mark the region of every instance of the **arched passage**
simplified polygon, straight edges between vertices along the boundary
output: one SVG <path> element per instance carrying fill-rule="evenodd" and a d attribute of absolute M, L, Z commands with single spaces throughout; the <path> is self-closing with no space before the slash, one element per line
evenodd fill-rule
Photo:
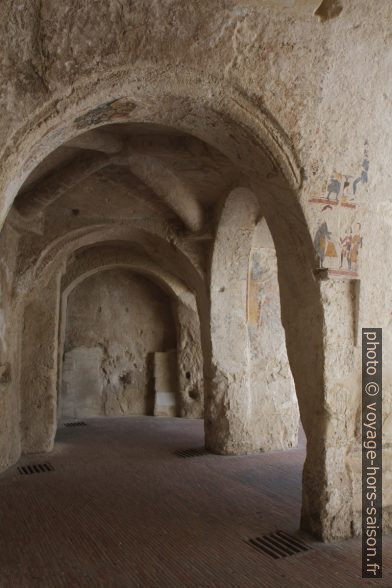
<path fill-rule="evenodd" d="M 211 418 L 219 422 L 220 428 L 213 429 L 218 438 L 209 441 L 225 453 L 249 453 L 296 446 L 298 433 L 298 408 L 294 385 L 287 356 L 284 331 L 281 322 L 279 288 L 277 282 L 276 258 L 273 241 L 267 225 L 261 214 L 260 204 L 252 192 L 245 188 L 236 188 L 228 196 L 223 206 L 217 229 L 212 260 L 211 277 L 211 326 L 214 403 Z"/>
<path fill-rule="evenodd" d="M 164 411 L 168 416 L 181 416 L 177 371 L 177 349 L 176 322 L 169 296 L 152 281 L 123 267 L 113 267 L 90 273 L 76 284 L 66 297 L 64 344 L 58 351 L 63 364 L 58 393 L 58 419 L 81 419 L 102 416 L 161 415 Z M 159 390 L 160 383 L 156 378 L 165 379 L 166 390 Z M 158 357 L 160 370 L 157 375 Z"/>
<path fill-rule="evenodd" d="M 83 249 L 74 257 L 62 279 L 61 286 L 61 317 L 59 338 L 60 342 L 60 359 L 64 345 L 65 333 L 65 321 L 67 306 L 67 301 L 70 294 L 82 281 L 98 272 L 109 271 L 116 268 L 123 269 L 148 278 L 159 286 L 171 299 L 177 337 L 177 368 L 176 373 L 178 378 L 179 400 L 178 414 L 185 417 L 199 418 L 203 416 L 204 408 L 203 367 L 203 353 L 201 341 L 199 314 L 195 295 L 186 286 L 182 281 L 160 267 L 152 261 L 139 256 L 131 249 L 124 248 L 118 249 L 112 244 L 103 243 L 99 246 Z"/>
<path fill-rule="evenodd" d="M 208 144 L 218 147 L 238 168 L 261 203 L 274 240 L 277 254 L 282 305 L 282 319 L 285 328 L 290 365 L 301 397 L 300 406 L 309 445 L 309 450 L 304 479 L 303 525 L 320 536 L 327 538 L 349 535 L 350 515 L 349 509 L 339 521 L 335 516 L 342 505 L 330 500 L 329 488 L 339 483 L 351 495 L 342 451 L 334 451 L 337 462 L 333 472 L 327 475 L 326 466 L 327 423 L 329 418 L 325 403 L 323 309 L 320 285 L 314 275 L 315 259 L 310 232 L 295 190 L 300 184 L 300 175 L 286 137 L 267 115 L 250 106 L 241 96 L 235 96 L 231 90 L 222 100 L 202 86 L 190 89 L 184 77 L 183 82 L 176 85 L 176 93 L 164 82 L 152 78 L 148 96 L 144 96 L 135 79 L 124 84 L 121 90 L 111 78 L 110 92 L 106 91 L 108 80 L 103 80 L 100 90 L 94 95 L 95 105 L 88 104 L 89 96 L 81 91 L 78 95 L 78 103 L 70 101 L 63 112 L 61 123 L 55 114 L 49 116 L 37 136 L 28 140 L 21 139 L 17 162 L 10 159 L 12 173 L 5 175 L 5 212 L 10 206 L 20 184 L 42 157 L 64 142 L 74 138 L 79 134 L 107 124 L 131 122 L 168 125 L 202 139 Z M 207 409 L 206 430 L 209 446 L 219 451 L 219 443 L 214 448 L 214 439 L 218 439 L 214 411 Z M 205 364 L 206 406 L 213 406 L 215 402 L 209 366 Z M 201 326 L 204 349 L 210 348 L 208 325 L 203 317 Z M 150 96 L 159 94 L 158 88 L 162 82 L 160 108 Z M 119 98 L 108 99 L 117 91 Z M 336 445 L 337 441 L 332 435 L 331 443 Z"/>
<path fill-rule="evenodd" d="M 62 361 L 65 337 L 67 306 L 69 296 L 76 287 L 91 276 L 115 269 L 123 269 L 148 278 L 154 282 L 169 295 L 175 319 L 174 327 L 177 334 L 177 372 L 181 393 L 178 410 L 181 415 L 187 417 L 201 417 L 203 412 L 203 358 L 198 310 L 194 294 L 177 278 L 158 266 L 151 260 L 141 257 L 131 249 L 123 248 L 119 250 L 109 244 L 105 249 L 104 245 L 81 249 L 79 254 L 75 252 L 65 271 L 54 264 L 47 266 L 41 277 L 46 285 L 46 297 L 42 298 L 40 284 L 29 295 L 29 303 L 25 306 L 22 342 L 21 377 L 22 397 L 21 401 L 22 427 L 22 446 L 24 452 L 46 451 L 52 449 L 57 426 L 58 414 L 58 392 L 61 386 Z M 37 345 L 40 352 L 37 362 Z"/>

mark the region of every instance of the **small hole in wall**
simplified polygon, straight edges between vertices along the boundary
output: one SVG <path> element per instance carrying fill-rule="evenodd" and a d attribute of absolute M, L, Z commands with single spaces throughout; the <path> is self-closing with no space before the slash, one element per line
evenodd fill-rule
<path fill-rule="evenodd" d="M 80 211 L 79 209 L 72 209 L 72 214 L 75 216 L 79 215 Z"/>
<path fill-rule="evenodd" d="M 190 380 L 191 376 L 191 374 L 188 370 L 185 375 L 186 375 L 186 379 L 189 380 Z"/>
<path fill-rule="evenodd" d="M 193 400 L 197 400 L 199 398 L 199 394 L 198 390 L 194 389 L 191 389 L 189 392 L 189 397 Z"/>
<path fill-rule="evenodd" d="M 102 312 L 102 308 L 100 305 L 97 309 L 97 312 L 100 313 Z"/>
<path fill-rule="evenodd" d="M 221 287 L 219 290 L 219 292 L 224 292 L 225 291 L 225 287 Z"/>
<path fill-rule="evenodd" d="M 131 372 L 127 372 L 127 373 L 122 374 L 119 379 L 124 384 L 128 384 L 132 383 L 132 376 Z"/>

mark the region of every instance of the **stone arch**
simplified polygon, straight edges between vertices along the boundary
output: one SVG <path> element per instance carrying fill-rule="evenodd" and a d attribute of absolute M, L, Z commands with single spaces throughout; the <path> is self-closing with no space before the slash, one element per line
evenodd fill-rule
<path fill-rule="evenodd" d="M 64 273 L 63 258 L 72 256 L 76 250 L 113 241 L 119 244 L 146 243 L 145 265 L 160 262 L 160 272 L 172 275 L 174 279 L 185 284 L 192 296 L 197 308 L 195 316 L 191 317 L 185 304 L 177 305 L 176 314 L 182 317 L 177 323 L 179 341 L 184 342 L 185 346 L 181 355 L 185 363 L 193 362 L 193 354 L 190 350 L 190 341 L 194 339 L 194 330 L 200 331 L 203 375 L 203 381 L 206 382 L 209 374 L 210 347 L 209 342 L 209 315 L 207 294 L 203 278 L 186 253 L 177 245 L 172 242 L 168 243 L 164 240 L 165 226 L 159 234 L 146 225 L 120 228 L 109 224 L 105 225 L 94 225 L 82 230 L 77 230 L 62 236 L 47 246 L 34 263 L 30 263 L 18 282 L 19 304 L 24 305 L 23 299 L 33 300 L 41 305 L 39 292 L 44 288 L 50 293 L 53 276 L 56 272 L 60 274 Z M 204 388 L 201 384 L 197 364 L 196 368 L 189 369 L 190 377 L 184 380 L 182 372 L 180 383 L 185 391 L 182 398 L 184 415 L 191 416 L 194 412 L 194 399 L 189 394 L 199 396 L 198 390 Z M 182 326 L 188 321 L 197 324 L 190 331 Z M 166 265 L 157 256 L 157 252 L 165 256 Z M 198 346 L 199 335 L 194 342 Z M 38 308 L 32 314 L 39 313 Z M 52 316 L 57 316 L 57 311 Z"/>
<path fill-rule="evenodd" d="M 219 321 L 220 309 L 232 309 L 233 292 L 238 295 L 242 305 L 246 305 L 246 285 L 248 265 L 248 253 L 251 247 L 253 232 L 262 210 L 272 234 L 277 254 L 282 323 L 285 329 L 287 349 L 290 365 L 295 381 L 301 418 L 306 433 L 308 448 L 303 477 L 303 497 L 302 526 L 323 537 L 325 519 L 321 512 L 326 496 L 320 488 L 326 487 L 326 469 L 324 448 L 327 420 L 324 402 L 322 320 L 323 312 L 317 283 L 312 272 L 310 258 L 298 233 L 294 233 L 286 238 L 286 245 L 297 243 L 297 248 L 285 248 L 281 230 L 290 227 L 290 219 L 281 222 L 280 216 L 273 213 L 273 208 L 263 192 L 254 185 L 254 191 L 241 187 L 233 190 L 226 201 L 230 206 L 223 208 L 215 244 L 211 273 L 211 314 L 213 361 L 213 380 L 214 400 L 206 406 L 207 414 L 207 442 L 223 453 L 252 452 L 254 449 L 248 427 L 251 404 L 248 364 L 247 332 L 243 313 L 239 316 L 234 310 L 226 314 L 226 322 Z M 232 357 L 232 366 L 228 365 L 221 371 L 219 361 L 223 356 L 214 343 L 215 338 L 222 344 L 222 340 L 232 328 L 234 333 L 226 341 L 237 342 L 225 354 L 226 359 Z M 229 268 L 227 279 L 228 288 L 219 282 L 218 266 L 222 264 Z M 222 426 L 208 428 L 208 421 L 220 422 Z M 239 350 L 241 357 L 235 357 L 235 349 Z M 299 339 L 301 332 L 304 340 Z M 238 371 L 238 365 L 244 366 Z"/>
<path fill-rule="evenodd" d="M 204 410 L 203 356 L 198 308 L 195 294 L 178 278 L 165 270 L 154 262 L 138 256 L 130 251 L 100 251 L 88 250 L 82 252 L 81 256 L 71 264 L 62 280 L 60 333 L 59 338 L 60 342 L 59 357 L 61 358 L 62 349 L 64 338 L 67 299 L 73 289 L 90 275 L 113 268 L 126 268 L 133 272 L 148 277 L 168 293 L 172 300 L 177 334 L 177 358 L 180 400 L 180 414 L 184 417 L 202 417 Z M 89 262 L 87 271 L 86 257 Z"/>
<path fill-rule="evenodd" d="M 65 233 L 45 246 L 38 256 L 29 259 L 18 280 L 19 297 L 29 295 L 30 289 L 35 288 L 40 284 L 45 284 L 54 266 L 60 267 L 64 258 L 68 258 L 77 249 L 90 247 L 96 243 L 112 241 L 131 243 L 137 243 L 143 247 L 147 257 L 154 259 L 158 251 L 164 254 L 168 269 L 175 274 L 179 272 L 187 285 L 201 295 L 204 289 L 203 277 L 184 250 L 170 238 L 170 233 L 166 232 L 167 227 L 161 227 L 160 232 L 145 223 L 137 225 L 119 227 L 114 224 L 107 223 L 90 226 Z"/>
<path fill-rule="evenodd" d="M 351 501 L 346 501 L 348 506 L 331 498 L 331 489 L 339 485 L 342 496 L 352 496 L 345 465 L 341 443 L 328 428 L 329 419 L 326 400 L 324 317 L 321 287 L 314 274 L 315 257 L 308 224 L 298 194 L 301 184 L 301 172 L 289 138 L 271 114 L 250 101 L 234 88 L 227 86 L 223 92 L 221 84 L 215 86 L 212 78 L 198 72 L 177 68 L 175 74 L 166 71 L 164 77 L 158 67 L 144 64 L 131 69 L 121 68 L 101 76 L 99 83 L 92 79 L 76 85 L 72 95 L 64 98 L 58 95 L 15 133 L 4 147 L 2 184 L 0 191 L 3 195 L 0 220 L 3 221 L 23 181 L 43 158 L 57 147 L 81 133 L 107 124 L 134 122 L 172 127 L 191 134 L 222 151 L 242 171 L 245 185 L 249 185 L 261 203 L 276 246 L 282 306 L 282 319 L 286 333 L 288 352 L 297 390 L 301 390 L 303 422 L 309 445 L 305 467 L 302 526 L 325 539 L 350 535 Z M 215 437 L 213 418 L 206 418 L 206 433 L 212 444 Z M 335 466 L 327 472 L 327 459 L 334 459 Z M 211 392 L 207 390 L 206 401 L 212 403 Z M 326 448 L 330 442 L 333 446 L 327 455 Z M 211 345 L 207 334 L 206 346 Z M 343 507 L 344 514 L 338 517 Z"/>
<path fill-rule="evenodd" d="M 219 220 L 212 258 L 211 275 L 211 328 L 214 401 L 210 418 L 221 424 L 212 431 L 218 436 L 208 442 L 224 453 L 247 453 L 292 447 L 297 444 L 298 422 L 298 410 L 294 386 L 286 353 L 284 333 L 281 323 L 279 291 L 277 285 L 276 259 L 273 241 L 266 222 L 261 215 L 260 205 L 253 193 L 247 188 L 235 188 L 226 199 Z M 266 284 L 250 279 L 251 267 L 251 255 L 256 253 L 263 266 L 259 270 L 268 276 L 268 282 L 274 282 L 266 294 Z M 267 298 L 262 309 L 258 298 L 264 289 Z M 268 318 L 260 323 L 260 316 L 269 311 Z M 255 348 L 260 357 L 256 367 L 254 355 Z M 258 340 L 257 334 L 262 337 L 262 342 Z M 251 296 L 256 286 L 258 290 Z"/>
<path fill-rule="evenodd" d="M 144 183 L 159 200 L 146 200 L 151 207 L 162 214 L 168 209 L 174 212 L 177 216 L 190 231 L 197 231 L 203 228 L 203 211 L 190 187 L 177 177 L 174 171 L 167 168 L 158 158 L 151 155 L 131 153 L 132 144 L 124 144 L 124 152 L 114 157 L 94 150 L 95 144 L 100 131 L 91 131 L 93 140 L 88 153 L 81 153 L 76 157 L 52 171 L 31 188 L 21 194 L 15 201 L 16 214 L 23 221 L 36 219 L 41 214 L 51 205 L 73 188 L 97 172 L 113 164 L 124 166 Z M 108 139 L 113 141 L 111 135 L 107 134 Z M 71 141 L 68 145 L 76 143 Z M 81 140 L 82 145 L 86 144 Z"/>
<path fill-rule="evenodd" d="M 103 75 L 97 85 L 95 77 L 75 85 L 75 91 L 71 97 L 56 96 L 41 109 L 37 111 L 11 136 L 0 153 L 2 163 L 0 191 L 2 195 L 0 211 L 1 226 L 17 194 L 25 180 L 40 162 L 56 148 L 87 131 L 96 129 L 107 124 L 132 122 L 165 125 L 194 135 L 219 149 L 248 174 L 257 176 L 260 168 L 260 159 L 268 165 L 263 171 L 263 177 L 295 190 L 301 185 L 301 172 L 291 141 L 271 114 L 254 104 L 238 90 L 229 85 L 225 86 L 225 92 L 213 88 L 222 88 L 222 80 L 215 80 L 195 70 L 178 67 L 175 74 L 167 72 L 163 78 L 159 66 L 146 64 L 141 68 L 121 68 Z M 155 99 L 155 95 L 160 97 L 159 105 Z M 295 192 L 290 195 L 295 203 Z"/>
<path fill-rule="evenodd" d="M 203 397 L 203 363 L 200 333 L 200 325 L 195 295 L 180 280 L 151 261 L 138 256 L 130 251 L 124 255 L 108 257 L 99 253 L 91 268 L 74 262 L 63 276 L 58 272 L 51 272 L 51 277 L 47 283 L 45 300 L 40 293 L 39 287 L 30 297 L 24 315 L 24 344 L 22 350 L 21 388 L 23 392 L 21 410 L 22 442 L 22 450 L 27 453 L 32 453 L 52 450 L 57 426 L 57 413 L 59 382 L 61 375 L 61 361 L 65 330 L 65 321 L 67 301 L 72 290 L 89 277 L 97 273 L 116 268 L 124 268 L 149 278 L 170 295 L 176 315 L 176 326 L 179 349 L 178 356 L 178 364 L 181 375 L 180 383 L 187 381 L 181 401 L 181 409 L 183 416 L 201 416 Z M 198 407 L 195 406 L 195 399 L 188 396 L 189 386 L 198 389 Z M 39 362 L 31 352 L 33 348 L 32 341 L 40 347 Z M 191 382 L 184 375 L 193 365 Z M 194 342 L 195 347 L 190 355 L 188 337 Z M 187 321 L 187 329 L 183 325 L 183 321 Z"/>

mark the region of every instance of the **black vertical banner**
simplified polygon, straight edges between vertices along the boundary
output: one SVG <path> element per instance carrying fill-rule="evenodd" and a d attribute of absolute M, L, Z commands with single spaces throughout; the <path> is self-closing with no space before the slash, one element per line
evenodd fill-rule
<path fill-rule="evenodd" d="M 382 578 L 382 328 L 372 328 L 362 329 L 362 578 Z"/>

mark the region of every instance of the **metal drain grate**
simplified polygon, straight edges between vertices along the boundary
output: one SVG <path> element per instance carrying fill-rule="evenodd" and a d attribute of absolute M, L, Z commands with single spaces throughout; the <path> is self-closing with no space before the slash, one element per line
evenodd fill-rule
<path fill-rule="evenodd" d="M 200 448 L 194 448 L 176 451 L 175 454 L 179 457 L 185 458 L 196 457 L 207 455 L 210 453 L 203 447 Z"/>
<path fill-rule="evenodd" d="M 275 533 L 271 533 L 271 534 L 246 540 L 251 546 L 256 548 L 274 559 L 279 559 L 311 550 L 311 547 L 298 538 L 294 537 L 283 531 L 278 531 Z"/>
<path fill-rule="evenodd" d="M 29 475 L 39 473 L 47 473 L 53 471 L 54 471 L 55 468 L 49 463 L 45 463 L 41 464 L 27 465 L 18 467 L 18 470 L 19 474 L 24 475 Z"/>
<path fill-rule="evenodd" d="M 78 422 L 69 422 L 64 424 L 65 427 L 71 427 L 82 426 L 86 426 L 86 423 L 81 421 L 76 421 Z"/>

